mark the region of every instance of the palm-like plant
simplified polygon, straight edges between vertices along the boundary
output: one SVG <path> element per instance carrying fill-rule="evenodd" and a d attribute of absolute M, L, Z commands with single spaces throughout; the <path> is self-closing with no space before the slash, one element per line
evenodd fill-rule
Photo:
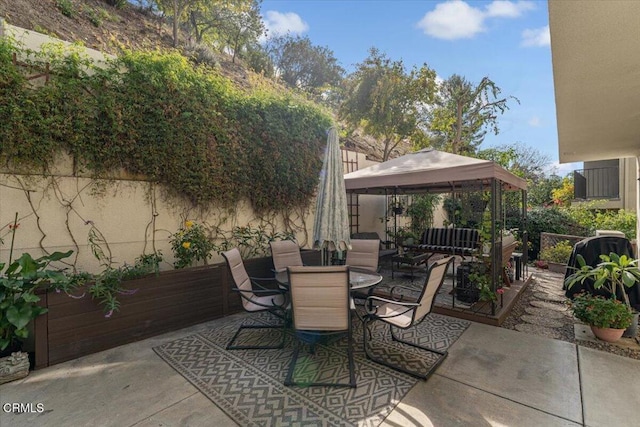
<path fill-rule="evenodd" d="M 625 291 L 625 287 L 631 287 L 640 281 L 640 270 L 638 266 L 638 259 L 632 259 L 625 255 L 619 255 L 613 252 L 608 255 L 599 255 L 602 261 L 594 267 L 587 265 L 583 257 L 578 254 L 576 258 L 580 268 L 564 280 L 566 285 L 569 289 L 577 282 L 584 283 L 585 280 L 593 280 L 593 289 L 603 289 L 609 292 L 613 298 L 622 299 L 629 308 L 631 308 L 628 296 Z"/>

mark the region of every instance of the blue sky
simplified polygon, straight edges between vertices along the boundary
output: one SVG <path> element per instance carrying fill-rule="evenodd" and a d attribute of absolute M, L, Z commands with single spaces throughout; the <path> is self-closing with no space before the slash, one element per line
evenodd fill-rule
<path fill-rule="evenodd" d="M 427 63 L 443 79 L 455 73 L 477 83 L 486 75 L 502 89 L 502 94 L 515 96 L 521 103 L 509 102 L 510 110 L 499 118 L 500 135 L 487 134 L 483 147 L 519 142 L 533 147 L 548 155 L 557 166 L 558 151 L 547 3 L 538 1 L 430 1 L 404 0 L 390 1 L 352 0 L 264 0 L 261 8 L 264 20 L 270 34 L 289 32 L 309 37 L 313 44 L 330 48 L 342 66 L 349 72 L 355 70 L 355 65 L 366 58 L 370 47 L 376 47 L 393 60 L 402 59 L 407 67 Z M 577 165 L 560 165 L 558 172 L 563 175 Z"/>

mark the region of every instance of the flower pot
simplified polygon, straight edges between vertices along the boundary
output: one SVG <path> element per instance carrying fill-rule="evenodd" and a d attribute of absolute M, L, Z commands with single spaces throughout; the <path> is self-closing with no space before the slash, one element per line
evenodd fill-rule
<path fill-rule="evenodd" d="M 592 331 L 597 338 L 603 341 L 612 343 L 618 341 L 622 336 L 626 329 L 602 328 L 591 326 Z"/>
<path fill-rule="evenodd" d="M 625 330 L 622 336 L 628 338 L 634 338 L 637 336 L 638 332 L 638 325 L 640 314 L 640 312 L 635 312 L 633 313 L 633 317 L 631 325 Z"/>

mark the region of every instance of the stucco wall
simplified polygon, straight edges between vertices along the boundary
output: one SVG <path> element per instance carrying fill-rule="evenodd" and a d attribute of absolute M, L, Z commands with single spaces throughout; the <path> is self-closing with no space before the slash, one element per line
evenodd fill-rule
<path fill-rule="evenodd" d="M 101 270 L 100 264 L 93 254 L 89 239 L 92 229 L 99 238 L 97 244 L 107 255 L 111 254 L 115 267 L 124 263 L 132 264 L 137 256 L 159 250 L 164 254 L 163 269 L 170 269 L 174 260 L 169 242 L 170 235 L 176 232 L 187 218 L 204 224 L 210 229 L 217 227 L 228 233 L 234 226 L 265 226 L 267 231 L 285 231 L 282 218 L 257 218 L 247 203 L 241 203 L 232 211 L 212 208 L 208 210 L 194 209 L 173 200 L 165 200 L 161 188 L 149 182 L 132 180 L 95 180 L 87 177 L 25 175 L 0 173 L 0 236 L 4 241 L 0 246 L 0 261 L 4 262 L 8 260 L 12 234 L 10 228 L 17 211 L 19 227 L 15 230 L 14 259 L 23 252 L 28 252 L 35 256 L 43 254 L 43 247 L 47 252 L 73 250 L 75 255 L 69 260 L 78 270 L 93 272 Z M 301 244 L 308 247 L 312 236 L 313 216 L 308 212 L 303 218 L 293 214 L 291 220 L 297 230 L 296 237 Z M 210 262 L 217 262 L 222 260 L 216 255 Z"/>

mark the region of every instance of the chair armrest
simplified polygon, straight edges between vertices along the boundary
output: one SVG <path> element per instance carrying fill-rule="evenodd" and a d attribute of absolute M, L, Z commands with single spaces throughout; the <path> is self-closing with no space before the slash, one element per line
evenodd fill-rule
<path fill-rule="evenodd" d="M 259 289 L 243 290 L 234 287 L 230 290 L 241 293 L 249 293 L 259 295 L 267 295 L 286 294 L 288 291 L 284 289 Z"/>
<path fill-rule="evenodd" d="M 404 302 L 400 302 L 380 297 L 374 296 L 369 296 L 366 301 L 364 306 L 368 316 L 373 319 L 377 318 L 380 319 L 391 318 L 399 316 L 411 311 L 415 310 L 421 305 L 418 303 Z M 405 307 L 406 309 L 400 312 L 389 315 L 383 315 L 377 314 L 378 307 L 373 305 L 373 301 L 393 304 L 399 306 Z"/>
<path fill-rule="evenodd" d="M 287 293 L 287 291 L 281 289 L 273 290 L 242 290 L 234 287 L 231 290 L 239 293 L 241 298 L 250 302 L 255 305 L 263 307 L 267 309 L 274 308 L 285 309 L 287 305 L 286 298 L 284 304 L 276 304 L 274 300 L 275 299 L 271 299 L 271 306 L 257 301 L 245 295 L 247 293 L 257 296 L 259 295 L 268 296 L 274 296 L 283 295 Z"/>
<path fill-rule="evenodd" d="M 404 286 L 400 285 L 396 285 L 391 288 L 389 293 L 390 293 L 391 300 L 392 299 L 397 301 L 400 302 L 405 296 L 401 294 L 399 296 L 400 299 L 396 299 L 394 295 L 396 289 L 409 291 L 412 293 L 417 293 L 421 292 L 419 290 Z"/>

